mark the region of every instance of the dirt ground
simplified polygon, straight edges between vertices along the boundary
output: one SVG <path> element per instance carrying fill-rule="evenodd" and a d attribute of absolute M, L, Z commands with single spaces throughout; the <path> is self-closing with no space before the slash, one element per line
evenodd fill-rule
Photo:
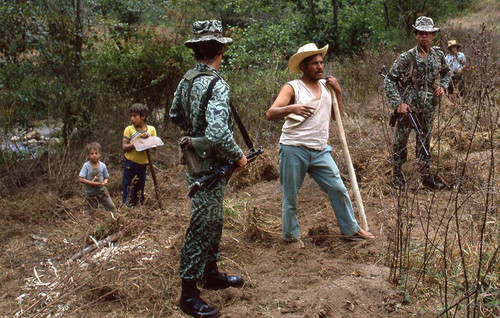
<path fill-rule="evenodd" d="M 178 267 L 183 236 L 189 221 L 189 203 L 183 168 L 176 164 L 176 149 L 167 137 L 166 146 L 154 155 L 157 159 L 157 170 L 164 209 L 157 209 L 151 180 L 147 180 L 147 205 L 134 209 L 122 208 L 113 215 L 103 210 L 91 216 L 86 214 L 78 186 L 73 187 L 69 198 L 61 198 L 40 182 L 35 182 L 20 193 L 1 201 L 9 212 L 2 227 L 1 248 L 4 252 L 1 257 L 0 311 L 7 317 L 49 317 L 83 316 L 88 317 L 184 317 L 176 305 L 180 291 Z M 220 268 L 230 273 L 242 274 L 247 282 L 243 288 L 218 291 L 203 291 L 202 296 L 210 303 L 220 308 L 222 317 L 379 317 L 416 315 L 417 309 L 412 305 L 405 305 L 396 285 L 390 282 L 387 255 L 388 244 L 392 231 L 396 192 L 389 186 L 390 166 L 385 154 L 362 148 L 370 142 L 353 137 L 361 133 L 354 118 L 346 118 L 345 124 L 350 140 L 359 140 L 351 146 L 357 155 L 353 160 L 357 170 L 370 229 L 377 237 L 372 241 L 350 242 L 341 239 L 335 218 L 326 196 L 311 178 L 307 177 L 299 195 L 299 214 L 301 229 L 306 248 L 297 250 L 281 241 L 281 197 L 277 169 L 277 145 L 266 145 L 265 153 L 250 166 L 247 172 L 234 176 L 228 188 L 224 211 L 226 217 L 221 248 Z M 116 242 L 73 261 L 68 260 L 85 247 L 95 244 L 91 236 L 97 241 L 121 230 L 123 234 Z M 121 173 L 118 164 L 109 163 L 111 175 L 109 188 L 115 202 L 119 202 Z M 333 155 L 343 173 L 347 171 L 337 145 Z M 363 136 L 374 145 L 382 143 L 383 135 Z M 363 182 L 375 174 L 382 183 Z M 337 136 L 331 136 L 331 144 L 338 145 Z"/>

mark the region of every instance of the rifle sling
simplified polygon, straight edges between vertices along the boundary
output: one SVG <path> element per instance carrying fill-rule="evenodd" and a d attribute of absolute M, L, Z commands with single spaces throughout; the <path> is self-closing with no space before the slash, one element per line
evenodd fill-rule
<path fill-rule="evenodd" d="M 230 106 L 232 114 L 243 138 L 245 143 L 251 152 L 254 149 L 253 144 L 249 135 L 247 131 L 242 122 L 240 117 L 232 103 L 230 101 Z"/>

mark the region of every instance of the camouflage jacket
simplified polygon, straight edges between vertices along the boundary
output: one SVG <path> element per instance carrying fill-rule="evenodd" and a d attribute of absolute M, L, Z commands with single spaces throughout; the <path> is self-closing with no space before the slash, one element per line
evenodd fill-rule
<path fill-rule="evenodd" d="M 451 80 L 450 71 L 445 59 L 443 51 L 438 47 L 431 47 L 427 57 L 423 58 L 418 55 L 417 46 L 403 53 L 396 59 L 384 81 L 384 87 L 388 98 L 393 108 L 397 107 L 402 103 L 406 103 L 415 111 L 422 111 L 432 104 L 434 87 L 439 86 L 447 88 Z M 416 71 L 414 68 L 414 61 L 412 55 L 415 57 L 416 65 Z M 417 91 L 420 97 L 417 100 Z"/>
<path fill-rule="evenodd" d="M 204 136 L 210 141 L 218 159 L 235 161 L 240 159 L 244 153 L 236 143 L 233 136 L 233 126 L 229 104 L 230 99 L 229 94 L 229 86 L 220 76 L 216 70 L 209 66 L 203 64 L 197 63 L 194 69 L 203 72 L 209 71 L 219 78 L 213 89 L 212 94 L 207 106 L 206 110 L 202 109 L 201 105 L 206 95 L 206 92 L 213 77 L 208 75 L 200 75 L 194 79 L 189 100 L 188 91 L 189 82 L 184 77 L 180 82 L 175 92 L 172 105 L 169 116 L 171 121 L 177 125 L 189 135 L 196 137 Z M 190 99 L 191 108 L 188 104 Z"/>

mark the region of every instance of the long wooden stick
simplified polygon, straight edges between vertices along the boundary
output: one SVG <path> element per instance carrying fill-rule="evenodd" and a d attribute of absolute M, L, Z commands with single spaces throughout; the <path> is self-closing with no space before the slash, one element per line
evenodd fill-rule
<path fill-rule="evenodd" d="M 90 245 L 82 250 L 82 251 L 78 252 L 69 258 L 73 261 L 80 258 L 86 254 L 87 254 L 98 248 L 102 247 L 102 246 L 115 241 L 119 239 L 125 232 L 126 231 L 122 230 L 118 232 L 111 235 L 100 241 L 95 244 Z"/>
<path fill-rule="evenodd" d="M 337 123 L 338 131 L 342 144 L 343 153 L 348 166 L 349 177 L 351 182 L 352 188 L 355 198 L 358 209 L 359 216 L 361 220 L 361 226 L 365 231 L 369 230 L 365 212 L 362 201 L 361 196 L 356 177 L 349 150 L 348 148 L 339 108 L 337 101 L 336 95 L 332 87 L 328 85 L 332 98 L 332 102 L 334 110 L 336 123 Z"/>
<path fill-rule="evenodd" d="M 158 205 L 160 209 L 163 209 L 160 195 L 159 194 L 159 190 L 158 188 L 156 175 L 149 150 L 150 149 L 145 149 L 148 160 L 151 173 L 153 181 L 155 192 L 156 197 L 158 202 Z"/>

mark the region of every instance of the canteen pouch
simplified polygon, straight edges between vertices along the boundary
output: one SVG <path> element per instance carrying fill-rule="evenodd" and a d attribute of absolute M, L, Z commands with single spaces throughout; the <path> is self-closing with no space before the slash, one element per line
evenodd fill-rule
<path fill-rule="evenodd" d="M 434 106 L 438 106 L 440 102 L 441 98 L 442 97 L 434 96 L 433 95 L 432 101 L 432 105 Z"/>
<path fill-rule="evenodd" d="M 179 139 L 179 154 L 180 164 L 187 166 L 188 171 L 190 175 L 195 176 L 199 175 L 203 173 L 211 171 L 212 165 L 212 154 L 210 142 L 206 137 L 196 137 L 184 136 Z"/>

